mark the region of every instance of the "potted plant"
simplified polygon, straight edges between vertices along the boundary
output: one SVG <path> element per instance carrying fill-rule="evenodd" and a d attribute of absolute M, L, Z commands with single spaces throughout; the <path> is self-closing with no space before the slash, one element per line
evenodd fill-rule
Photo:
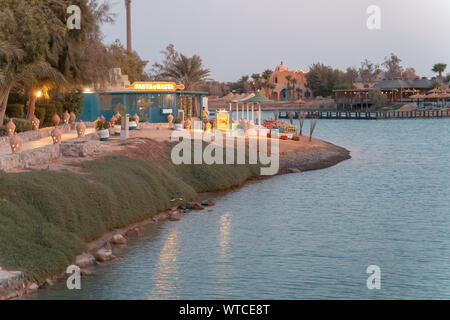
<path fill-rule="evenodd" d="M 108 141 L 109 139 L 109 129 L 110 125 L 108 121 L 107 120 L 103 118 L 104 119 L 99 119 L 95 124 L 95 129 L 96 129 L 101 141 Z"/>
<path fill-rule="evenodd" d="M 175 130 L 178 131 L 182 131 L 183 128 L 182 119 L 178 117 L 178 119 L 177 117 L 174 123 L 175 123 Z"/>
<path fill-rule="evenodd" d="M 134 130 L 136 129 L 138 124 L 137 125 L 137 121 L 136 116 L 129 116 L 129 130 Z"/>
<path fill-rule="evenodd" d="M 115 123 L 113 127 L 113 131 L 115 136 L 120 136 L 121 129 L 122 117 L 120 114 L 117 114 L 113 117 L 115 117 Z"/>

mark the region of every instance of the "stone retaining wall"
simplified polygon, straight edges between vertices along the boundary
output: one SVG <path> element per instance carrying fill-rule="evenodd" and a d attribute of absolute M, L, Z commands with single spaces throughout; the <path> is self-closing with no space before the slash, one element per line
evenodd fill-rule
<path fill-rule="evenodd" d="M 53 127 L 46 127 L 48 128 L 44 128 L 34 131 L 28 131 L 20 133 L 16 134 L 21 137 L 24 143 L 29 141 L 38 140 L 43 138 L 50 137 Z M 58 127 L 62 132 L 63 133 L 67 133 L 75 129 L 75 125 L 67 125 L 63 124 Z M 6 136 L 0 136 L 0 145 L 2 144 L 6 144 L 9 146 L 10 137 Z M 92 128 L 94 123 L 90 122 L 84 122 L 87 128 Z"/>
<path fill-rule="evenodd" d="M 0 170 L 6 171 L 21 170 L 37 166 L 47 165 L 63 156 L 68 157 L 86 157 L 94 154 L 100 151 L 100 142 L 97 138 L 96 134 L 91 134 L 81 139 L 74 139 L 62 142 L 61 145 L 50 145 L 39 148 L 23 151 L 18 154 L 9 154 L 0 156 Z"/>

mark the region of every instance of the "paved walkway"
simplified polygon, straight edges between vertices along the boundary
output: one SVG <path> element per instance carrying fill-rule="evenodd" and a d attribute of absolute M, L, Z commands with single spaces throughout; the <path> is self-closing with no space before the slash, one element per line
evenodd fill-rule
<path fill-rule="evenodd" d="M 36 140 L 30 141 L 23 143 L 22 150 L 23 151 L 35 149 L 43 147 L 48 145 L 52 145 L 53 141 L 51 136 L 50 136 Z M 0 156 L 11 155 L 12 153 L 10 146 L 7 144 L 3 144 L 1 145 L 0 146 Z M 62 141 L 65 141 L 77 138 L 77 133 L 74 129 L 72 132 L 62 134 Z M 85 133 L 86 135 L 90 134 L 94 132 L 94 128 L 87 128 Z"/>

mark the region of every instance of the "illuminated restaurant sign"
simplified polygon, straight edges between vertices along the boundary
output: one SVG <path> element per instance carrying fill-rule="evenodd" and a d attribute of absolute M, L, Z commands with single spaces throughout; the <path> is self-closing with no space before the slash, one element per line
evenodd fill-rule
<path fill-rule="evenodd" d="M 125 85 L 125 88 L 130 88 L 137 91 L 169 91 L 182 90 L 184 89 L 184 85 L 177 85 L 176 83 L 172 82 L 135 82 L 131 85 Z"/>

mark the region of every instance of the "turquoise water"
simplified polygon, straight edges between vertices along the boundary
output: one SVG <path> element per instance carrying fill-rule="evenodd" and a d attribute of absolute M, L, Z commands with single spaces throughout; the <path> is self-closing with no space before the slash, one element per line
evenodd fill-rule
<path fill-rule="evenodd" d="M 70 291 L 61 283 L 32 297 L 42 299 L 292 299 L 450 299 L 450 121 L 437 119 L 431 120 L 356 121 L 330 120 L 318 121 L 315 136 L 351 149 L 352 159 L 328 169 L 275 177 L 264 181 L 249 184 L 241 189 L 216 198 L 216 205 L 213 212 L 191 212 L 178 222 L 168 222 L 152 226 L 143 239 L 133 242 L 119 254 L 123 260 L 100 268 L 97 275 L 83 279 L 81 291 Z M 381 270 L 381 290 L 368 290 L 366 268 L 370 265 L 378 265 Z"/>

